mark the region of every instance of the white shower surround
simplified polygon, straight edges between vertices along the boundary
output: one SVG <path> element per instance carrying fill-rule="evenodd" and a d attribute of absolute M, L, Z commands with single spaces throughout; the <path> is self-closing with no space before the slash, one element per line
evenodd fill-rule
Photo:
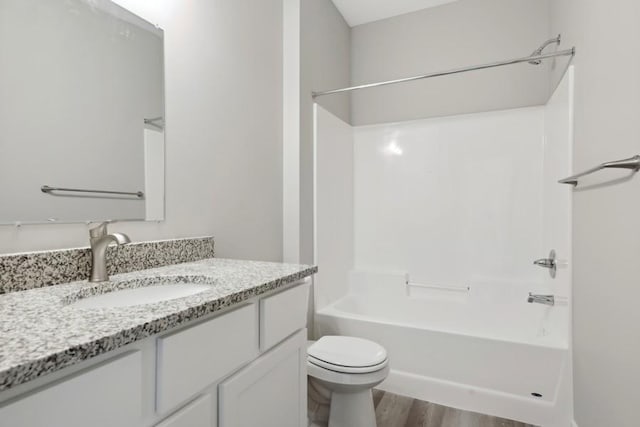
<path fill-rule="evenodd" d="M 430 285 L 447 286 L 467 286 L 473 280 L 527 284 L 543 280 L 545 272 L 532 266 L 532 260 L 545 256 L 549 251 L 542 243 L 543 192 L 542 186 L 544 143 L 544 107 L 517 109 L 354 128 L 355 154 L 354 180 L 355 196 L 354 217 L 355 267 L 360 270 L 407 271 L 413 281 Z"/>
<path fill-rule="evenodd" d="M 455 407 L 510 418 L 546 427 L 569 426 L 572 414 L 570 348 L 570 214 L 570 188 L 556 183 L 571 170 L 573 72 L 571 68 L 547 106 L 353 128 L 318 107 L 316 111 L 316 260 L 321 270 L 315 280 L 315 333 L 353 335 L 373 339 L 387 347 L 391 358 L 391 375 L 381 387 L 399 393 Z M 551 281 L 547 271 L 533 266 L 531 260 L 545 256 L 554 247 L 562 263 L 556 279 Z M 553 308 L 525 303 L 528 291 L 559 295 L 560 303 Z M 407 273 L 411 282 L 459 290 L 445 290 L 405 285 Z"/>

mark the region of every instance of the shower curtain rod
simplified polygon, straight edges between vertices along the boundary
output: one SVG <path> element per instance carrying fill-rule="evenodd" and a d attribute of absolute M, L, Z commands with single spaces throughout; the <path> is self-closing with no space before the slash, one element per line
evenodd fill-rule
<path fill-rule="evenodd" d="M 312 92 L 313 98 L 328 95 L 382 86 L 419 80 L 428 78 L 437 77 L 497 67 L 516 64 L 526 62 L 540 61 L 545 59 L 562 56 L 575 56 L 575 46 L 573 48 L 546 54 L 536 54 L 524 57 L 503 61 L 489 63 L 461 68 L 452 69 L 444 71 L 404 78 L 349 87 L 319 92 Z"/>

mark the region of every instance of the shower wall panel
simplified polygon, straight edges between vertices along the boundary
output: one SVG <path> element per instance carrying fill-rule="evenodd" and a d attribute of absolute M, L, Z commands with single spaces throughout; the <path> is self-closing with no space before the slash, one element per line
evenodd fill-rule
<path fill-rule="evenodd" d="M 355 202 L 354 208 L 355 240 L 355 268 L 364 270 L 407 271 L 412 281 L 429 285 L 458 287 L 482 283 L 508 283 L 529 285 L 542 279 L 540 268 L 533 266 L 532 260 L 545 256 L 549 249 L 543 246 L 543 201 L 544 107 L 527 108 L 360 127 L 354 128 L 355 159 L 354 168 Z"/>

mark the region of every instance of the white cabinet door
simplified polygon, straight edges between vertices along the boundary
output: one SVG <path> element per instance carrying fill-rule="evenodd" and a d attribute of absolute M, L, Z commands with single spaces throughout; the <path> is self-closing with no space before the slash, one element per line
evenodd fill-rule
<path fill-rule="evenodd" d="M 217 402 L 215 398 L 212 394 L 205 394 L 189 404 L 156 426 L 157 427 L 216 427 L 216 408 Z"/>
<path fill-rule="evenodd" d="M 306 408 L 306 343 L 306 329 L 303 329 L 250 364 L 219 386 L 219 427 L 302 427 L 307 425 Z"/>
<path fill-rule="evenodd" d="M 140 351 L 136 351 L 117 358 L 49 386 L 45 387 L 0 408 L 0 427 L 88 427 L 139 427 L 142 421 L 142 360 Z"/>

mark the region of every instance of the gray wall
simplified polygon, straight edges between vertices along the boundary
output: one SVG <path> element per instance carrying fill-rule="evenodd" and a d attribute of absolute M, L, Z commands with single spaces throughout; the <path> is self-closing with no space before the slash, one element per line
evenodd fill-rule
<path fill-rule="evenodd" d="M 575 418 L 579 427 L 633 427 L 638 425 L 638 385 L 640 381 L 640 311 L 637 306 L 640 299 L 640 233 L 638 229 L 640 225 L 640 177 L 636 176 L 631 180 L 604 187 L 587 189 L 574 192 L 573 233 L 574 282 L 573 286 L 574 376 Z M 552 30 L 563 34 L 568 45 L 576 45 L 576 82 L 574 170 L 579 171 L 599 163 L 640 153 L 640 56 L 640 3 L 636 0 L 619 0 L 614 3 L 597 0 L 554 0 L 551 9 Z"/>
<path fill-rule="evenodd" d="M 352 67 L 351 80 L 353 84 L 359 84 L 387 80 L 528 55 L 550 36 L 548 13 L 549 0 L 464 0 L 449 4 L 354 27 L 352 31 Z M 534 67 L 527 64 L 428 80 L 354 92 L 352 98 L 352 122 L 356 125 L 407 120 L 430 117 L 544 104 L 548 98 L 549 86 L 545 66 Z"/>
<path fill-rule="evenodd" d="M 167 116 L 166 221 L 159 223 L 120 223 L 112 225 L 110 229 L 127 232 L 134 241 L 211 234 L 215 236 L 218 256 L 280 260 L 282 248 L 282 0 L 193 0 L 188 2 L 132 0 L 119 0 L 147 19 L 165 28 L 166 54 L 166 112 Z M 0 227 L 0 253 L 88 245 L 87 226 L 79 224 L 64 226 L 44 225 L 40 226 Z"/>
<path fill-rule="evenodd" d="M 300 21 L 300 98 L 300 231 L 300 261 L 305 262 L 313 262 L 313 100 L 310 92 L 331 88 L 348 86 L 350 79 L 350 29 L 334 5 L 331 0 L 301 0 Z M 346 122 L 350 122 L 350 95 L 330 96 L 319 100 L 319 104 Z"/>

